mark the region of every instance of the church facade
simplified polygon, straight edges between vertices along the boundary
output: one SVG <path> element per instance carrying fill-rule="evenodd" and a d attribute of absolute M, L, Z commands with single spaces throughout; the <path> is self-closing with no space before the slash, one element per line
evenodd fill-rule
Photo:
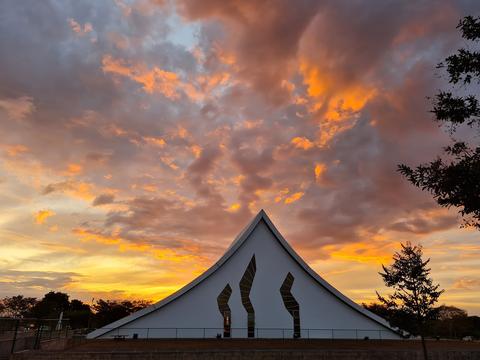
<path fill-rule="evenodd" d="M 342 294 L 311 269 L 290 246 L 275 227 L 262 209 L 248 226 L 240 233 L 225 254 L 209 269 L 196 279 L 175 293 L 155 304 L 90 333 L 87 338 L 112 338 L 119 336 L 130 338 L 290 338 L 401 339 L 399 333 L 384 320 L 360 306 Z"/>

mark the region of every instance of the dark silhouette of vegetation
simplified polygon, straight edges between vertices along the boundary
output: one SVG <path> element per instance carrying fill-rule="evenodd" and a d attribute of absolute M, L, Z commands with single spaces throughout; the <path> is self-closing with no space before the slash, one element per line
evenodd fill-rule
<path fill-rule="evenodd" d="M 404 164 L 399 165 L 399 170 L 411 183 L 420 188 L 431 193 L 440 206 L 447 207 L 457 207 L 463 219 L 464 226 L 473 226 L 480 230 L 480 146 L 453 138 L 459 127 L 468 127 L 477 129 L 480 124 L 480 106 L 476 95 L 470 94 L 464 95 L 469 85 L 473 85 L 473 91 L 478 91 L 478 84 L 480 80 L 480 52 L 462 48 L 447 58 L 436 67 L 447 71 L 449 83 L 453 86 L 451 91 L 440 91 L 433 99 L 433 112 L 437 121 L 448 126 L 452 139 L 452 144 L 444 149 L 444 157 L 439 157 L 428 164 L 418 166 L 414 169 Z M 460 21 L 457 27 L 461 32 L 464 39 L 477 44 L 480 39 L 480 17 L 467 16 Z"/>
<path fill-rule="evenodd" d="M 26 317 L 30 315 L 33 307 L 37 302 L 35 298 L 29 297 L 25 297 L 22 295 L 16 295 L 18 296 L 7 297 L 3 298 L 0 302 L 0 314 L 7 317 L 12 317 L 19 318 Z"/>
<path fill-rule="evenodd" d="M 68 310 L 70 306 L 69 295 L 65 293 L 59 292 L 54 292 L 52 291 L 46 294 L 45 294 L 43 298 L 34 305 L 31 312 L 32 316 L 36 318 L 53 318 L 58 317 L 60 313 Z"/>
<path fill-rule="evenodd" d="M 480 339 L 480 316 L 469 316 L 465 310 L 452 306 L 443 305 L 435 308 L 436 316 L 432 319 L 428 320 L 425 325 L 425 336 L 430 338 L 453 339 L 461 339 L 470 336 L 476 339 Z M 416 334 L 416 328 L 412 324 L 410 315 L 398 309 L 391 309 L 381 303 L 373 303 L 369 304 L 362 304 L 365 308 L 387 320 L 391 326 L 401 329 L 411 334 Z"/>
<path fill-rule="evenodd" d="M 95 327 L 101 327 L 124 317 L 132 313 L 142 309 L 150 305 L 152 303 L 144 300 L 132 301 L 127 300 L 123 301 L 102 300 L 98 300 L 93 306 L 95 312 L 94 323 Z"/>
<path fill-rule="evenodd" d="M 425 341 L 426 325 L 429 320 L 435 319 L 437 313 L 434 306 L 443 292 L 438 284 L 434 284 L 430 276 L 430 268 L 426 267 L 431 259 L 423 260 L 422 258 L 423 254 L 421 246 L 415 246 L 408 242 L 405 245 L 401 244 L 402 250 L 393 255 L 393 264 L 387 267 L 383 265 L 382 266 L 384 272 L 380 274 L 386 286 L 392 288 L 393 292 L 388 297 L 384 297 L 377 293 L 379 301 L 395 314 L 406 314 L 410 319 L 412 333 L 420 335 L 421 337 L 425 360 L 428 359 Z"/>
<path fill-rule="evenodd" d="M 51 319 L 57 319 L 63 311 L 63 319 L 69 319 L 68 323 L 74 329 L 97 328 L 117 320 L 143 308 L 151 304 L 151 302 L 143 300 L 124 301 L 106 300 L 99 299 L 92 305 L 87 304 L 77 299 L 69 300 L 69 295 L 65 293 L 51 291 L 43 296 L 40 300 L 30 297 L 25 297 L 21 295 L 6 297 L 0 300 L 0 317 Z"/>

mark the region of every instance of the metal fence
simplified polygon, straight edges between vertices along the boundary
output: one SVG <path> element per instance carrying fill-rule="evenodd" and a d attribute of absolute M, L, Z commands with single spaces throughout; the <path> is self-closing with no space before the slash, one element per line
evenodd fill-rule
<path fill-rule="evenodd" d="M 223 338 L 223 328 L 167 328 L 151 327 L 147 328 L 129 327 L 122 327 L 120 328 L 103 328 L 109 330 L 102 336 L 103 338 L 124 339 L 130 338 L 137 339 L 194 339 Z M 392 339 L 392 332 L 387 330 L 351 329 L 315 329 L 301 329 L 300 338 L 309 339 L 375 339 L 379 340 L 384 339 Z M 294 330 L 290 328 L 255 328 L 255 339 L 285 339 L 294 338 Z M 248 338 L 248 328 L 230 328 L 231 338 Z"/>
<path fill-rule="evenodd" d="M 14 318 L 0 318 L 0 357 L 5 356 L 17 351 L 40 348 L 41 343 L 48 340 L 63 338 L 67 338 L 71 332 L 68 319 L 64 319 L 59 322 L 59 319 L 40 319 L 24 318 L 20 319 Z"/>

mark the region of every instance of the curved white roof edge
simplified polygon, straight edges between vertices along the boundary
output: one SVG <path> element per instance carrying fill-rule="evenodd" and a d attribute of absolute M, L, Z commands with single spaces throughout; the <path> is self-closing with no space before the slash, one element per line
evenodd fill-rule
<path fill-rule="evenodd" d="M 395 333 L 399 335 L 399 331 L 391 327 L 387 321 L 364 308 L 348 298 L 317 274 L 292 248 L 276 228 L 264 210 L 262 208 L 251 222 L 243 229 L 235 239 L 222 257 L 212 266 L 206 271 L 195 279 L 174 293 L 154 304 L 107 325 L 92 332 L 87 335 L 87 339 L 93 339 L 103 335 L 117 328 L 127 324 L 152 312 L 161 308 L 189 291 L 206 279 L 223 265 L 241 246 L 246 240 L 262 219 L 275 237 L 289 254 L 304 270 L 308 274 L 320 284 L 324 288 L 344 303 L 360 313 Z"/>

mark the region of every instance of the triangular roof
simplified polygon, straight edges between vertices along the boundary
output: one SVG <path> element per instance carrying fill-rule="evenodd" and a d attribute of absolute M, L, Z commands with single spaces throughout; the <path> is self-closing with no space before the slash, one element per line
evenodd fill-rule
<path fill-rule="evenodd" d="M 235 239 L 222 257 L 212 266 L 206 271 L 191 282 L 172 294 L 158 302 L 150 306 L 129 315 L 110 324 L 105 327 L 100 328 L 88 334 L 88 338 L 96 338 L 105 334 L 113 329 L 120 327 L 149 314 L 165 306 L 186 293 L 201 283 L 215 272 L 238 250 L 261 221 L 264 221 L 269 230 L 273 233 L 275 238 L 292 258 L 296 261 L 305 272 L 309 275 L 321 286 L 341 301 L 358 312 L 376 322 L 391 331 L 398 333 L 398 331 L 394 329 L 382 318 L 374 314 L 351 300 L 336 289 L 314 271 L 292 248 L 276 228 L 264 210 L 262 209 L 254 218 L 239 234 Z"/>

